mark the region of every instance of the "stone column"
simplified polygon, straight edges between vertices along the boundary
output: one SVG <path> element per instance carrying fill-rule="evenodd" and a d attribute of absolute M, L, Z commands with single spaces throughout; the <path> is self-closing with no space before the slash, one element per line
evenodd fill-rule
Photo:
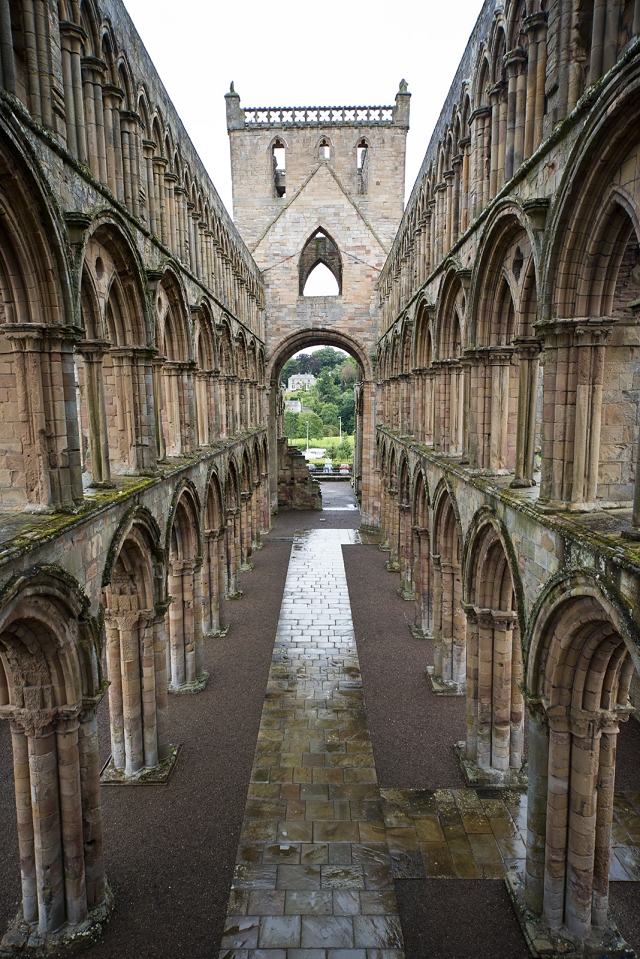
<path fill-rule="evenodd" d="M 411 524 L 411 506 L 407 503 L 401 503 L 399 507 L 399 543 L 400 547 L 399 556 L 400 585 L 397 593 L 406 601 L 415 601 L 415 596 L 413 578 L 413 559 L 412 554 L 413 540 Z"/>
<path fill-rule="evenodd" d="M 84 100 L 88 157 L 87 162 L 93 174 L 102 183 L 107 185 L 107 164 L 105 142 L 104 119 L 104 108 L 102 98 L 102 87 L 106 65 L 103 61 L 94 57 L 83 57 L 82 62 L 82 74 L 84 85 Z"/>
<path fill-rule="evenodd" d="M 416 638 L 428 638 L 433 635 L 432 618 L 432 602 L 430 568 L 431 559 L 429 529 L 421 527 L 414 527 L 415 539 L 416 544 L 414 566 L 415 614 L 415 619 L 411 631 Z"/>
<path fill-rule="evenodd" d="M 106 181 L 109 188 L 112 192 L 121 202 L 125 201 L 122 137 L 120 122 L 120 107 L 124 99 L 124 91 L 110 84 L 102 86 L 102 96 L 104 112 L 104 127 L 106 162 Z"/>
<path fill-rule="evenodd" d="M 604 383 L 604 367 L 606 351 L 606 340 L 611 330 L 610 326 L 588 324 L 575 327 L 574 342 L 578 349 L 576 397 L 572 490 L 571 503 L 594 502 L 597 494 L 602 402 Z"/>
<path fill-rule="evenodd" d="M 513 342 L 518 360 L 518 400 L 515 476 L 510 486 L 516 488 L 522 488 L 535 485 L 534 481 L 536 418 L 538 396 L 539 358 L 542 344 L 536 337 L 516 337 Z"/>
<path fill-rule="evenodd" d="M 157 671 L 158 659 L 165 655 L 165 645 L 155 626 L 155 613 L 145 609 L 125 614 L 117 610 L 108 610 L 106 616 L 107 638 L 107 666 L 110 683 L 109 692 L 113 769 L 119 779 L 137 778 L 142 772 L 156 768 L 161 760 L 159 750 L 158 695 L 162 690 Z"/>
<path fill-rule="evenodd" d="M 493 470 L 501 470 L 507 467 L 507 460 L 508 424 L 510 408 L 510 371 L 513 349 L 497 347 L 490 349 L 488 356 L 491 371 L 490 386 L 490 435 L 489 468 Z"/>
<path fill-rule="evenodd" d="M 81 56 L 83 42 L 87 39 L 85 31 L 81 26 L 66 20 L 60 24 L 64 86 L 67 135 L 67 144 L 71 153 L 80 163 L 87 164 L 87 152 L 82 79 Z"/>
<path fill-rule="evenodd" d="M 252 547 L 252 507 L 251 502 L 252 494 L 249 490 L 241 492 L 240 531 L 240 571 L 249 571 L 253 569 L 253 564 L 251 563 Z"/>
<path fill-rule="evenodd" d="M 76 349 L 83 356 L 84 368 L 92 475 L 92 486 L 96 487 L 113 486 L 110 477 L 109 448 L 104 391 L 103 364 L 103 357 L 109 346 L 108 341 L 92 340 L 81 340 Z"/>
<path fill-rule="evenodd" d="M 527 802 L 527 836 L 525 882 L 525 905 L 535 914 L 540 915 L 543 909 L 545 866 L 546 828 L 549 755 L 549 731 L 545 712 L 540 702 L 531 700 L 528 704 L 529 722 L 529 737 L 528 760 L 529 768 Z"/>

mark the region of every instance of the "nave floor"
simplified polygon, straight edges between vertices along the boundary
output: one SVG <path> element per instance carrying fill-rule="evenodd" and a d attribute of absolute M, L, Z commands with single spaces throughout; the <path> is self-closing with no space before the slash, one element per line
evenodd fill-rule
<path fill-rule="evenodd" d="M 399 914 L 406 959 L 526 959 L 526 950 L 501 880 L 463 878 L 468 875 L 500 873 L 510 853 L 521 854 L 522 798 L 508 795 L 504 810 L 482 794 L 475 799 L 465 788 L 451 744 L 464 735 L 464 702 L 433 697 L 423 675 L 432 654 L 431 644 L 413 639 L 408 629 L 414 607 L 396 596 L 397 578 L 383 568 L 387 557 L 374 546 L 350 545 L 359 522 L 358 511 L 342 509 L 311 513 L 282 513 L 254 559 L 255 571 L 242 577 L 243 600 L 226 605 L 231 626 L 227 639 L 206 641 L 206 665 L 212 676 L 202 695 L 170 698 L 171 741 L 185 744 L 169 786 L 103 789 L 107 870 L 118 904 L 102 942 L 87 955 L 100 959 L 212 959 L 246 949 L 221 940 L 237 856 L 248 866 L 276 867 L 276 889 L 233 890 L 231 899 L 243 922 L 263 893 L 267 903 L 284 901 L 283 912 L 263 913 L 247 932 L 257 944 L 254 959 L 282 959 L 284 949 L 290 949 L 289 959 L 369 959 L 385 947 L 365 944 L 374 935 L 397 935 Z M 274 666 L 274 644 L 296 528 L 339 532 L 357 649 L 349 652 L 348 682 L 355 680 L 354 665 L 359 660 L 366 700 L 366 726 L 374 750 L 357 751 L 338 735 L 328 764 L 317 739 L 308 738 L 309 751 L 291 751 L 298 766 L 281 765 L 283 751 L 273 769 L 291 770 L 291 782 L 249 782 L 275 740 L 260 737 L 260 764 L 254 763 L 261 720 L 284 689 L 266 690 Z M 15 915 L 19 892 L 8 728 L 0 723 L 0 923 Z M 640 882 L 612 883 L 612 909 L 623 932 L 636 947 L 640 944 Z M 625 791 L 639 790 L 640 724 L 632 720 L 622 731 L 619 748 L 619 781 Z M 240 840 L 242 828 L 274 821 L 302 829 L 301 838 L 270 831 L 267 839 Z M 291 819 L 249 817 L 262 801 L 290 805 Z M 325 506 L 349 506 L 349 489 L 323 486 Z M 296 937 L 299 918 L 300 946 L 259 946 L 262 927 L 270 944 L 287 929 Z M 637 806 L 620 807 L 627 835 L 638 834 Z M 284 882 L 312 882 L 312 888 L 277 888 L 279 864 L 297 869 L 283 872 Z M 338 786 L 360 788 L 365 799 L 335 798 Z M 250 788 L 275 785 L 279 797 L 248 796 Z M 105 758 L 109 753 L 106 702 L 101 714 Z M 329 930 L 354 946 L 332 946 L 324 936 Z M 305 786 L 322 788 L 322 797 L 303 796 Z M 352 774 L 371 776 L 372 782 L 343 782 Z M 278 860 L 283 844 L 298 861 Z M 314 898 L 314 911 L 292 911 Z M 315 782 L 324 775 L 343 777 L 341 782 Z M 298 798 L 279 793 L 288 787 L 299 787 Z M 328 662 L 325 682 L 337 683 Z M 389 944 L 387 954 L 395 957 L 402 947 Z M 343 711 L 361 715 L 360 706 L 347 706 Z M 309 780 L 294 782 L 295 768 Z M 344 767 L 345 756 L 362 756 Z"/>

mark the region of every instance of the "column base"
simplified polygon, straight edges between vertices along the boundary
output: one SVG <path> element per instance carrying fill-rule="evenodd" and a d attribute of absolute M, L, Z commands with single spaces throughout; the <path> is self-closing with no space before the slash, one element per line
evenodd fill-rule
<path fill-rule="evenodd" d="M 262 542 L 253 542 L 252 545 L 252 551 L 262 550 L 263 546 Z"/>
<path fill-rule="evenodd" d="M 423 629 L 414 624 L 408 624 L 408 628 L 412 635 L 415 639 L 426 640 L 433 640 L 433 633 L 430 631 L 425 632 Z"/>
<path fill-rule="evenodd" d="M 501 789 L 526 789 L 528 782 L 528 775 L 526 762 L 520 770 L 510 769 L 505 772 L 493 769 L 488 770 L 481 767 L 473 760 L 469 760 L 466 756 L 466 741 L 460 741 L 454 745 L 454 749 L 459 759 L 460 766 L 467 786 Z"/>
<path fill-rule="evenodd" d="M 531 955 L 537 959 L 617 959 L 637 959 L 637 954 L 623 939 L 611 919 L 604 928 L 592 928 L 588 939 L 577 941 L 570 938 L 567 930 L 558 931 L 550 929 L 539 916 L 530 912 L 525 905 L 524 894 L 524 882 L 522 874 L 510 871 L 505 878 L 505 882 L 511 903 Z"/>
<path fill-rule="evenodd" d="M 239 569 L 240 569 L 240 572 L 248 572 L 253 570 L 254 568 L 253 564 L 250 562 L 246 562 L 241 565 Z"/>
<path fill-rule="evenodd" d="M 434 676 L 434 666 L 428 666 L 426 670 L 426 676 L 429 682 L 431 690 L 435 695 L 444 696 L 466 696 L 466 683 L 457 683 L 453 681 L 445 680 Z"/>
<path fill-rule="evenodd" d="M 239 589 L 234 592 L 225 594 L 224 599 L 229 600 L 238 600 L 242 598 L 243 594 L 242 590 Z"/>
<path fill-rule="evenodd" d="M 17 957 L 49 958 L 59 955 L 65 956 L 71 953 L 90 947 L 100 938 L 114 908 L 114 896 L 107 881 L 105 891 L 105 901 L 90 911 L 84 922 L 74 925 L 66 925 L 55 932 L 44 936 L 39 933 L 37 923 L 26 923 L 23 918 L 22 907 L 10 925 L 0 944 L 0 959 L 15 959 Z"/>
<path fill-rule="evenodd" d="M 101 770 L 100 782 L 104 786 L 118 785 L 123 786 L 148 785 L 164 785 L 168 783 L 175 768 L 180 753 L 182 749 L 182 744 L 170 746 L 170 756 L 151 769 L 144 768 L 139 772 L 127 778 L 123 772 L 115 769 L 111 755 Z"/>
<path fill-rule="evenodd" d="M 391 548 L 383 542 L 381 542 L 378 548 L 382 551 L 387 552 L 391 552 Z"/>
<path fill-rule="evenodd" d="M 389 572 L 400 573 L 400 564 L 396 561 L 391 560 L 386 563 L 386 568 Z"/>
<path fill-rule="evenodd" d="M 398 595 L 405 601 L 415 601 L 415 591 L 401 587 L 397 591 Z"/>
<path fill-rule="evenodd" d="M 213 630 L 205 633 L 204 636 L 205 639 L 214 638 L 221 638 L 225 637 L 228 633 L 229 629 L 229 624 L 217 630 Z"/>
<path fill-rule="evenodd" d="M 175 695 L 183 695 L 196 694 L 202 692 L 205 688 L 210 675 L 208 671 L 205 671 L 201 677 L 191 683 L 186 683 L 179 686 L 168 685 L 168 693 Z"/>

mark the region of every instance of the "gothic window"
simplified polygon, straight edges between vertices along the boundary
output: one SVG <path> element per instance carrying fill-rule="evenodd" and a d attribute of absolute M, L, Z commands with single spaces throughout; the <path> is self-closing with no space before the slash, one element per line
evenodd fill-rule
<path fill-rule="evenodd" d="M 278 198 L 286 198 L 286 184 L 285 180 L 286 170 L 286 154 L 284 141 L 277 139 L 273 142 L 272 149 L 272 156 L 274 195 Z"/>
<path fill-rule="evenodd" d="M 342 264 L 339 249 L 333 240 L 322 228 L 318 228 L 307 241 L 302 251 L 299 262 L 299 295 L 311 296 L 316 295 L 340 295 L 342 291 Z"/>
<path fill-rule="evenodd" d="M 330 160 L 331 150 L 330 143 L 327 138 L 323 137 L 320 142 L 318 148 L 318 154 L 320 159 Z"/>
<path fill-rule="evenodd" d="M 366 139 L 362 138 L 358 142 L 356 149 L 357 179 L 357 193 L 365 196 L 368 192 L 368 164 L 369 148 Z"/>

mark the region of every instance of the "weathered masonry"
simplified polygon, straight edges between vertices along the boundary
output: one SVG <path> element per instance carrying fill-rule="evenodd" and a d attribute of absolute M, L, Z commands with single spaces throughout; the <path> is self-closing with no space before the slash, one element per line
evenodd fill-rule
<path fill-rule="evenodd" d="M 640 0 L 485 0 L 405 210 L 402 197 L 410 96 L 403 80 L 393 106 L 243 109 L 233 87 L 226 98 L 233 176 L 235 226 L 221 204 L 120 0 L 0 0 L 0 715 L 11 724 L 23 905 L 0 947 L 8 955 L 91 937 L 112 908 L 103 862 L 96 708 L 107 694 L 113 756 L 103 776 L 123 783 L 164 780 L 176 759 L 169 735 L 170 693 L 197 692 L 206 684 L 202 641 L 225 630 L 224 602 L 241 594 L 240 577 L 278 505 L 316 505 L 317 495 L 306 470 L 282 437 L 280 373 L 285 360 L 302 347 L 327 343 L 347 349 L 358 361 L 356 479 L 366 526 L 381 532 L 402 597 L 415 604 L 414 634 L 434 637 L 433 689 L 466 698 L 467 734 L 456 750 L 469 784 L 528 788 L 527 868 L 507 882 L 532 955 L 632 956 L 608 917 L 608 884 L 617 734 L 640 702 L 640 421 Z M 334 296 L 305 296 L 308 279 L 320 265 L 334 277 Z"/>
<path fill-rule="evenodd" d="M 379 281 L 380 335 L 377 348 L 376 464 L 381 524 L 404 597 L 416 599 L 415 631 L 435 636 L 434 690 L 466 696 L 467 739 L 457 747 L 468 782 L 500 784 L 524 782 L 524 725 L 529 727 L 527 860 L 525 875 L 510 874 L 508 887 L 533 954 L 628 955 L 608 919 L 608 883 L 616 741 L 620 725 L 640 702 L 638 690 L 640 483 L 638 434 L 640 282 L 640 95 L 640 3 L 615 0 L 575 3 L 559 0 L 498 3 L 486 0 L 464 54 Z"/>
<path fill-rule="evenodd" d="M 240 592 L 238 577 L 270 522 L 266 420 L 263 284 L 259 270 L 228 216 L 120 2 L 4 0 L 0 5 L 0 506 L 5 532 L 0 560 L 0 715 L 11 724 L 22 883 L 22 910 L 1 946 L 7 952 L 91 936 L 112 907 L 103 862 L 96 710 L 108 684 L 113 759 L 105 775 L 120 781 L 164 778 L 176 756 L 167 733 L 168 693 L 193 692 L 204 687 L 203 636 L 224 631 L 223 600 Z"/>
<path fill-rule="evenodd" d="M 286 446 L 277 444 L 279 385 L 282 366 L 294 353 L 310 345 L 328 343 L 346 350 L 358 361 L 360 372 L 356 409 L 355 476 L 365 522 L 375 525 L 375 458 L 374 435 L 375 377 L 373 364 L 378 333 L 376 283 L 394 238 L 403 210 L 406 136 L 408 132 L 410 95 L 403 80 L 392 106 L 348 107 L 241 108 L 239 95 L 233 89 L 226 95 L 227 121 L 230 141 L 233 191 L 234 221 L 262 273 L 267 317 L 265 339 L 270 405 L 269 409 L 272 495 L 272 506 L 303 497 L 294 479 L 295 468 L 286 461 Z M 320 263 L 335 277 L 336 296 L 304 296 L 306 281 Z"/>

